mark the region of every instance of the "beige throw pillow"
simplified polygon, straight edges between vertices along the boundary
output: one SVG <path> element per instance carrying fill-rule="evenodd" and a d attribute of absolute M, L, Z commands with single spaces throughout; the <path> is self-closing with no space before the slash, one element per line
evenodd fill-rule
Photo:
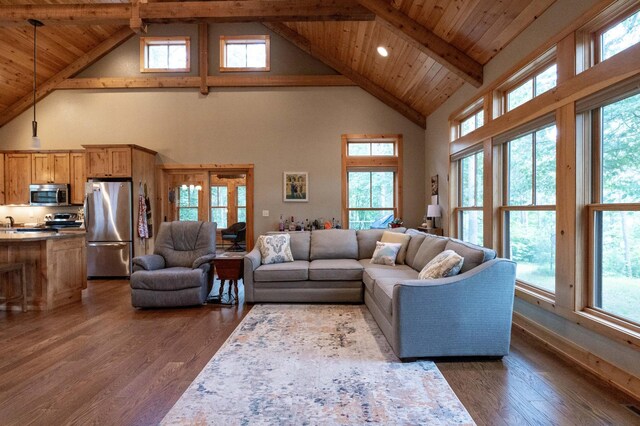
<path fill-rule="evenodd" d="M 464 258 L 452 250 L 445 250 L 430 261 L 420 272 L 418 278 L 421 279 L 431 279 L 447 277 L 457 275 L 460 271 L 464 262 Z"/>
<path fill-rule="evenodd" d="M 290 262 L 294 261 L 290 247 L 290 234 L 276 234 L 274 235 L 263 235 L 258 238 L 257 246 L 261 254 L 261 264 L 268 264 Z"/>
<path fill-rule="evenodd" d="M 406 253 L 411 237 L 410 235 L 402 233 L 396 232 L 384 231 L 382 237 L 380 241 L 386 243 L 400 243 L 401 247 L 396 258 L 396 264 L 405 264 Z"/>

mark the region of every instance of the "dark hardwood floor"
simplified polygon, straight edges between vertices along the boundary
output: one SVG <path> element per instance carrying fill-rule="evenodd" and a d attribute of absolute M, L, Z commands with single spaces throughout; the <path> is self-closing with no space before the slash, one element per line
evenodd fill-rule
<path fill-rule="evenodd" d="M 49 312 L 0 312 L 0 425 L 27 425 L 96 424 L 145 425 L 158 423 L 250 309 L 246 304 L 235 307 L 211 305 L 196 308 L 160 310 L 136 310 L 130 306 L 128 281 L 90 281 L 82 302 Z M 513 338 L 511 355 L 498 361 L 438 362 L 438 366 L 455 392 L 479 425 L 545 424 L 624 425 L 640 425 L 640 418 L 622 405 L 635 402 L 583 370 L 569 364 L 534 342 L 516 333 Z"/>

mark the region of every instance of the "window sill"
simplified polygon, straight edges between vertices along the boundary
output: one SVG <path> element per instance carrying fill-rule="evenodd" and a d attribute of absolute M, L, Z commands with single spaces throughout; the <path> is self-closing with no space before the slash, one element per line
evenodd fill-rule
<path fill-rule="evenodd" d="M 239 68 L 225 67 L 220 67 L 219 70 L 221 72 L 268 72 L 270 71 L 270 67 L 243 67 Z"/>

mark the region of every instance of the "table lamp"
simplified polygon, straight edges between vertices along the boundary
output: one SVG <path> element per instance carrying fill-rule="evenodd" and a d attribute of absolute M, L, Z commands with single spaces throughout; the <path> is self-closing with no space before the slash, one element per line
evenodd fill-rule
<path fill-rule="evenodd" d="M 428 228 L 434 228 L 436 227 L 436 223 L 435 218 L 440 217 L 441 217 L 440 209 L 439 205 L 428 205 L 427 210 L 427 216 L 428 220 L 427 221 Z"/>

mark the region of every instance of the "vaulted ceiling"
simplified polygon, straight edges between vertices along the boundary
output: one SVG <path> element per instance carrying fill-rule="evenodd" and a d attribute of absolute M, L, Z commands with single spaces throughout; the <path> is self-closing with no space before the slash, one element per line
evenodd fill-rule
<path fill-rule="evenodd" d="M 0 125 L 4 124 L 29 107 L 33 81 L 33 28 L 25 20 L 31 18 L 42 20 L 46 25 L 38 29 L 38 74 L 39 99 L 123 42 L 147 23 L 180 22 L 262 22 L 270 29 L 325 63 L 424 128 L 426 118 L 466 82 L 478 87 L 483 81 L 482 67 L 556 0 L 250 0 L 185 2 L 106 0 L 0 0 Z M 385 59 L 375 51 L 378 46 L 385 46 L 390 53 Z"/>

